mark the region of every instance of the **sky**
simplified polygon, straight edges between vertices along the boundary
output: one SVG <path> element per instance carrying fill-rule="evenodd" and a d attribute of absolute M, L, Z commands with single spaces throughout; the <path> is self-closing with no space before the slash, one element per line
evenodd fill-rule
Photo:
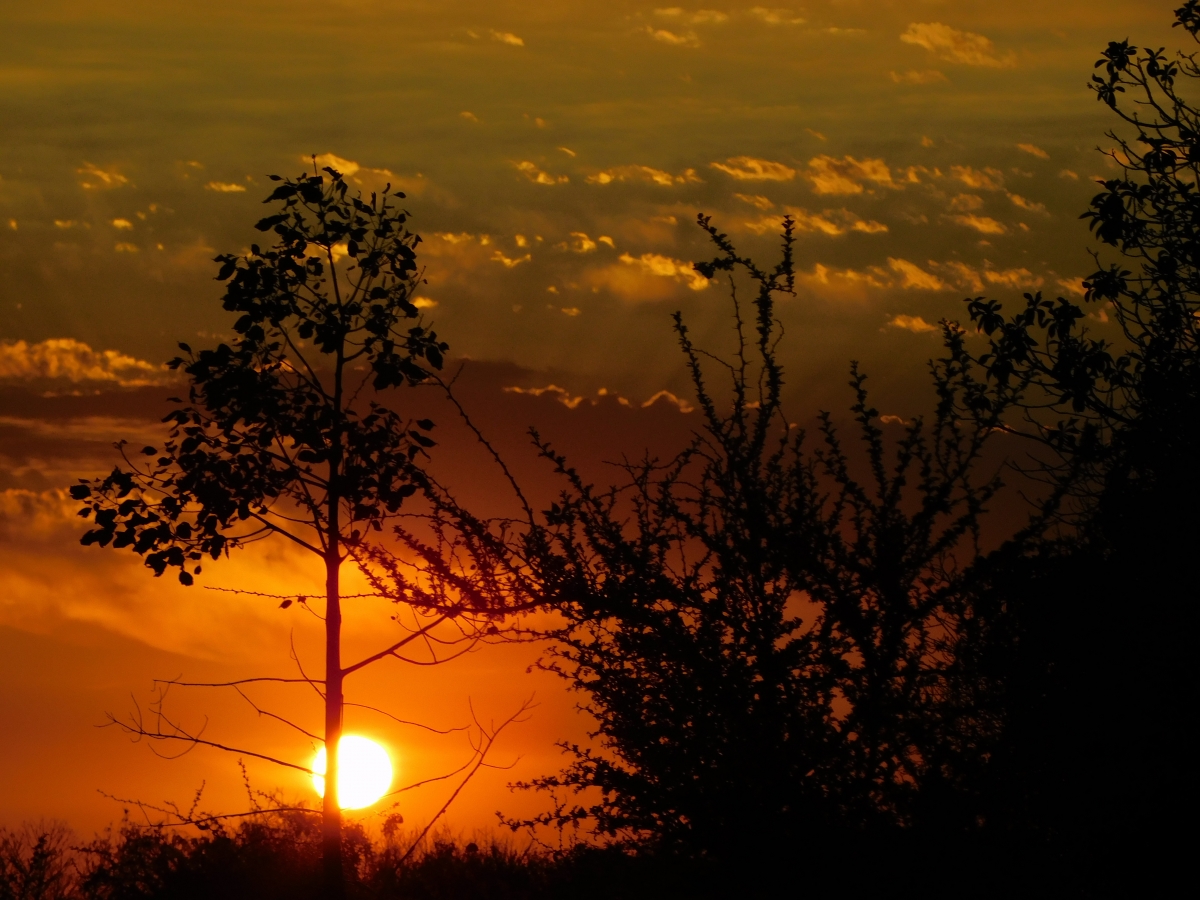
<path fill-rule="evenodd" d="M 158 582 L 133 557 L 76 545 L 81 527 L 64 487 L 113 466 L 112 440 L 155 440 L 170 383 L 161 365 L 181 339 L 200 347 L 230 336 L 211 257 L 249 247 L 272 173 L 296 176 L 318 157 L 367 193 L 388 184 L 405 190 L 425 274 L 422 311 L 466 367 L 463 395 L 527 483 L 553 488 L 520 436 L 536 424 L 599 479 L 606 459 L 677 446 L 696 424 L 669 319 L 679 309 L 703 346 L 728 348 L 729 285 L 704 281 L 690 267 L 711 253 L 694 218 L 702 212 L 756 260 L 773 264 L 782 215 L 798 223 L 796 296 L 780 298 L 790 416 L 846 407 L 848 361 L 862 360 L 882 411 L 903 419 L 928 403 L 924 362 L 939 352 L 937 321 L 961 316 L 966 295 L 1015 301 L 1028 289 L 1077 297 L 1093 245 L 1079 214 L 1115 165 L 1103 155 L 1113 118 L 1086 88 L 1093 64 L 1110 39 L 1175 48 L 1170 3 L 1127 0 L 972 2 L 968 0 L 826 0 L 790 6 L 656 6 L 650 3 L 210 0 L 206 3 L 45 1 L 0 9 L 0 684 L 0 826 L 42 816 L 63 818 L 87 834 L 120 816 L 124 806 L 104 796 L 185 801 L 203 781 L 213 807 L 242 803 L 241 776 L 230 758 L 204 750 L 167 762 L 100 723 L 146 702 L 153 677 L 218 679 L 288 670 L 290 640 L 315 659 L 313 622 L 249 597 Z M 442 728 L 507 715 L 534 693 L 539 706 L 497 744 L 497 760 L 515 767 L 481 774 L 450 815 L 466 831 L 538 806 L 504 784 L 553 771 L 561 760 L 554 741 L 584 737 L 588 723 L 553 677 L 526 671 L 539 652 L 528 646 L 492 648 L 440 670 L 375 669 L 357 688 L 363 697 Z M 233 697 L 172 697 L 181 714 L 232 741 L 302 757 L 308 751 Z M 208 585 L 303 593 L 320 575 L 284 546 L 266 546 L 215 569 Z M 389 743 L 409 781 L 442 771 L 466 752 L 461 734 L 438 737 L 365 718 L 352 725 Z M 497 497 L 496 475 L 452 422 L 445 423 L 439 463 L 485 506 Z M 354 609 L 347 643 L 364 653 L 386 637 L 387 610 L 367 602 Z M 254 787 L 302 796 L 303 779 L 251 764 Z M 401 812 L 414 823 L 441 804 L 438 786 L 406 794 Z M 303 699 L 262 697 L 297 711 Z"/>

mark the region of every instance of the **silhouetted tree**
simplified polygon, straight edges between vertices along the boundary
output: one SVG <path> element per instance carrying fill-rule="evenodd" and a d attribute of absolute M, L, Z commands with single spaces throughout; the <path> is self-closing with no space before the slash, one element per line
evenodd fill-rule
<path fill-rule="evenodd" d="M 931 425 L 917 417 L 886 438 L 857 367 L 852 369 L 853 411 L 862 457 L 845 449 L 832 418 L 822 417 L 819 446 L 811 450 L 783 413 L 775 295 L 793 291 L 793 225 L 786 219 L 781 262 L 763 271 L 701 217 L 721 255 L 696 268 L 706 276 L 745 274 L 755 290 L 751 322 L 733 291 L 737 351 L 725 361 L 696 347 L 679 315 L 674 324 L 704 422 L 690 446 L 674 460 L 624 464 L 624 480 L 611 488 L 593 486 L 534 431 L 535 443 L 566 485 L 555 503 L 541 515 L 489 523 L 474 519 L 434 486 L 437 542 L 408 539 L 429 572 L 463 572 L 476 589 L 541 600 L 563 623 L 546 635 L 554 644 L 548 665 L 571 682 L 596 723 L 595 747 L 566 746 L 575 759 L 563 773 L 523 785 L 552 792 L 558 805 L 525 825 L 584 825 L 603 838 L 702 857 L 755 859 L 838 829 L 865 830 L 911 824 L 922 817 L 919 798 L 956 779 L 958 759 L 970 756 L 988 728 L 951 688 L 950 670 L 963 611 L 960 570 L 975 556 L 979 518 L 1000 483 L 994 474 L 979 475 L 982 450 L 998 419 L 989 411 L 967 421 L 956 414 L 962 390 L 975 382 L 949 358 L 932 366 L 938 404 Z M 709 387 L 706 358 L 729 380 L 726 391 Z"/>
<path fill-rule="evenodd" d="M 348 559 L 365 560 L 370 536 L 397 514 L 422 483 L 421 458 L 432 445 L 430 420 L 411 421 L 372 398 L 389 389 L 424 383 L 442 364 L 447 345 L 421 323 L 412 300 L 418 277 L 415 249 L 420 239 L 406 228 L 407 214 L 394 203 L 401 193 L 350 196 L 341 174 L 330 168 L 281 182 L 267 200 L 277 210 L 256 224 L 275 238 L 269 249 L 253 245 L 246 256 L 221 255 L 218 279 L 226 284 L 223 308 L 237 315 L 235 341 L 197 352 L 181 343 L 185 355 L 169 363 L 189 380 L 189 397 L 165 418 L 171 429 L 163 448 L 145 447 L 142 465 L 128 457 L 105 478 L 82 482 L 71 490 L 95 525 L 81 542 L 132 550 L 158 575 L 173 569 L 186 586 L 201 572 L 201 562 L 268 537 L 281 537 L 317 556 L 324 565 L 325 670 L 323 679 L 256 679 L 314 684 L 323 698 L 327 775 L 323 805 L 325 880 L 331 897 L 341 892 L 342 819 L 337 795 L 338 747 L 345 705 L 343 679 L 375 660 L 397 656 L 401 648 L 453 618 L 457 639 L 470 641 L 487 611 L 466 609 L 460 601 L 450 613 L 433 603 L 421 607 L 408 635 L 353 665 L 343 662 L 341 568 Z M 127 727 L 149 738 L 207 744 L 163 715 L 160 695 L 153 726 L 137 720 Z M 272 758 L 272 762 L 308 771 L 305 765 Z"/>
<path fill-rule="evenodd" d="M 1110 43 L 1097 64 L 1091 87 L 1130 131 L 1109 132 L 1120 176 L 1105 181 L 1084 215 L 1098 239 L 1121 252 L 1119 261 L 1105 261 L 1099 254 L 1082 303 L 1027 294 L 1024 309 L 1006 318 L 1000 303 L 980 298 L 968 301 L 969 317 L 990 340 L 987 351 L 972 359 L 965 346 L 956 353 L 962 365 L 978 364 L 986 375 L 971 392 L 977 407 L 1007 406 L 1006 427 L 1033 439 L 1041 449 L 1032 470 L 1065 499 L 1056 516 L 1061 526 L 1029 556 L 1007 550 L 980 570 L 978 606 L 984 625 L 975 679 L 995 686 L 1006 738 L 995 750 L 988 814 L 999 827 L 1036 836 L 1082 860 L 1102 879 L 1119 866 L 1134 867 L 1138 885 L 1160 865 L 1145 863 L 1147 852 L 1180 852 L 1180 834 L 1170 823 L 1190 814 L 1198 794 L 1188 737 L 1197 727 L 1195 547 L 1200 536 L 1200 237 L 1200 112 L 1183 93 L 1200 75 L 1194 54 L 1168 55 L 1121 41 Z M 1175 10 L 1176 24 L 1195 38 L 1200 32 L 1200 4 L 1193 0 Z M 1119 330 L 1113 339 L 1098 338 L 1088 320 L 1113 318 Z"/>

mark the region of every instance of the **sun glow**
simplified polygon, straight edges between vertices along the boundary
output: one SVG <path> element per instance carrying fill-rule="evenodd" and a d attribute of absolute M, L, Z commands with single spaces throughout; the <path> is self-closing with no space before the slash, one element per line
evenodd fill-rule
<path fill-rule="evenodd" d="M 338 743 L 340 768 L 338 780 L 338 794 L 339 806 L 343 809 L 360 809 L 371 805 L 380 799 L 390 788 L 393 777 L 392 762 L 385 748 L 373 740 L 357 735 L 344 735 Z M 326 748 L 322 746 L 317 752 L 312 763 L 312 779 L 316 793 L 323 798 L 325 790 L 325 775 L 327 764 Z"/>

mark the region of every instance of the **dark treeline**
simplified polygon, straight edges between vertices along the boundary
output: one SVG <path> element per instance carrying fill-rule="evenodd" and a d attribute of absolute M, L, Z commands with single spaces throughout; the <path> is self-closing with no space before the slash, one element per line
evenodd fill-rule
<path fill-rule="evenodd" d="M 780 262 L 764 270 L 701 216 L 717 255 L 696 270 L 752 290 L 745 302 L 734 292 L 736 351 L 723 359 L 695 345 L 681 317 L 674 324 L 704 424 L 678 458 L 628 463 L 617 485 L 592 486 L 545 439 L 533 438 L 563 487 L 550 509 L 503 521 L 478 520 L 429 477 L 411 475 L 427 507 L 412 530 L 396 527 L 408 556 L 373 555 L 376 588 L 395 599 L 436 610 L 460 596 L 468 609 L 550 608 L 559 616 L 546 664 L 566 678 L 597 725 L 591 746 L 566 746 L 568 768 L 522 787 L 547 792 L 545 814 L 506 825 L 539 834 L 559 829 L 587 840 L 560 854 L 440 842 L 403 861 L 347 824 L 342 849 L 351 897 L 594 897 L 734 894 L 774 880 L 815 896 L 853 896 L 890 890 L 936 896 L 1145 894 L 1185 862 L 1197 779 L 1188 752 L 1197 714 L 1195 658 L 1200 437 L 1200 114 L 1177 89 L 1200 76 L 1195 59 L 1112 42 L 1097 65 L 1092 88 L 1122 121 L 1113 158 L 1121 168 L 1084 212 L 1103 247 L 1081 302 L 1030 294 L 1015 313 L 984 297 L 966 301 L 967 324 L 943 323 L 944 352 L 931 363 L 931 414 L 885 425 L 870 402 L 867 373 L 851 368 L 851 425 L 823 415 L 815 435 L 791 426 L 784 411 L 776 296 L 794 290 L 793 234 L 786 223 Z M 0 898 L 313 896 L 321 857 L 319 827 L 279 812 L 194 836 L 130 827 L 71 852 L 59 833 L 4 835 Z M 980 538 L 1002 491 L 1020 491 L 1029 498 L 1029 519 L 993 547 Z M 1200 0 L 1176 9 L 1176 24 L 1195 39 L 1200 31 Z M 35 869 L 65 887 L 25 890 Z M 1103 340 L 1087 328 L 1089 317 L 1116 321 Z M 996 469 L 997 441 L 1009 462 Z"/>

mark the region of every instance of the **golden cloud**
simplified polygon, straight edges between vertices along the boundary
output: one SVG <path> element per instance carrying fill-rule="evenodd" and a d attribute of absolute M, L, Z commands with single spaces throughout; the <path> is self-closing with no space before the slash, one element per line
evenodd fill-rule
<path fill-rule="evenodd" d="M 748 195 L 735 192 L 734 197 L 763 211 L 774 208 L 774 203 L 764 196 L 758 195 Z"/>
<path fill-rule="evenodd" d="M 554 176 L 540 169 L 532 161 L 520 161 L 513 164 L 518 171 L 533 183 L 545 185 L 553 185 L 569 182 L 569 177 L 565 175 Z"/>
<path fill-rule="evenodd" d="M 860 160 L 847 156 L 839 160 L 829 156 L 821 155 L 810 160 L 805 175 L 811 183 L 815 192 L 820 194 L 846 195 L 863 193 L 866 182 L 893 188 L 899 187 L 893 180 L 889 167 L 882 159 L 868 159 Z"/>
<path fill-rule="evenodd" d="M 888 266 L 901 277 L 898 287 L 905 289 L 930 290 L 938 291 L 947 289 L 947 285 L 937 276 L 925 271 L 915 264 L 906 260 L 897 258 L 888 258 Z"/>
<path fill-rule="evenodd" d="M 981 170 L 977 170 L 969 166 L 951 166 L 950 170 L 951 176 L 972 188 L 992 191 L 1001 190 L 1004 184 L 1004 178 L 1003 173 L 996 169 L 987 167 Z"/>
<path fill-rule="evenodd" d="M 679 412 L 686 414 L 694 411 L 694 407 L 685 400 L 679 397 L 670 391 L 664 389 L 659 391 L 641 404 L 641 408 L 649 408 L 661 400 L 674 405 L 678 408 Z"/>
<path fill-rule="evenodd" d="M 761 7 L 757 6 L 749 10 L 750 15 L 769 25 L 799 25 L 804 24 L 806 20 L 796 15 L 794 11 L 790 9 Z"/>
<path fill-rule="evenodd" d="M 705 290 L 709 285 L 709 281 L 695 270 L 691 263 L 658 254 L 646 253 L 636 258 L 625 252 L 619 258 L 621 263 L 635 268 L 648 275 L 673 278 L 686 284 L 693 291 Z"/>
<path fill-rule="evenodd" d="M 1049 214 L 1044 204 L 1029 200 L 1015 193 L 1008 192 L 1007 197 L 1014 205 L 1025 210 L 1045 215 Z"/>
<path fill-rule="evenodd" d="M 782 181 L 792 180 L 796 174 L 795 170 L 781 163 L 746 156 L 730 157 L 723 163 L 714 162 L 709 165 L 739 180 Z"/>
<path fill-rule="evenodd" d="M 1039 147 L 1030 143 L 1020 143 L 1016 145 L 1019 150 L 1045 160 L 1050 158 L 1048 153 Z"/>
<path fill-rule="evenodd" d="M 984 276 L 989 283 L 1016 289 L 1031 289 L 1041 287 L 1045 279 L 1035 275 L 1025 268 L 1014 268 L 1005 270 L 988 270 L 984 272 Z"/>
<path fill-rule="evenodd" d="M 649 25 L 644 29 L 654 40 L 671 45 L 698 47 L 700 43 L 698 37 L 693 33 L 678 34 L 666 29 L 657 29 Z"/>
<path fill-rule="evenodd" d="M 524 43 L 523 39 L 513 33 L 507 32 L 502 32 L 495 30 L 491 30 L 490 34 L 493 40 L 499 42 L 512 46 L 523 47 Z"/>
<path fill-rule="evenodd" d="M 792 217 L 797 231 L 823 234 L 831 236 L 840 236 L 852 231 L 870 234 L 887 233 L 888 227 L 880 222 L 864 220 L 847 209 L 827 209 L 819 213 L 809 213 L 806 209 L 789 206 L 785 208 L 786 213 Z M 783 227 L 783 216 L 764 215 L 757 220 L 744 222 L 744 227 L 759 234 L 781 232 Z"/>
<path fill-rule="evenodd" d="M 983 234 L 1001 235 L 1007 233 L 1007 226 L 989 217 L 971 215 L 959 215 L 949 216 L 950 220 L 962 226 L 971 228 Z"/>
<path fill-rule="evenodd" d="M 649 182 L 663 186 L 671 186 L 693 182 L 703 182 L 690 167 L 678 176 L 665 171 L 642 165 L 626 165 L 616 167 L 587 176 L 586 181 L 589 183 L 605 185 L 616 181 L 622 182 L 632 180 Z"/>
<path fill-rule="evenodd" d="M 87 180 L 81 180 L 80 185 L 86 189 L 106 189 L 117 188 L 129 184 L 129 178 L 119 173 L 114 166 L 107 169 L 102 169 L 91 163 L 86 162 L 76 171 Z"/>
<path fill-rule="evenodd" d="M 68 338 L 58 338 L 30 344 L 23 340 L 0 343 L 0 379 L 28 381 L 35 379 L 61 379 L 72 382 L 98 381 L 115 383 L 129 387 L 161 383 L 166 380 L 165 368 L 132 357 L 115 350 L 95 351 L 88 344 Z"/>
<path fill-rule="evenodd" d="M 901 314 L 893 317 L 888 323 L 889 327 L 902 329 L 915 333 L 924 333 L 937 331 L 938 327 L 925 321 L 922 317 Z M 884 417 L 888 419 L 894 420 L 898 417 Z"/>
<path fill-rule="evenodd" d="M 900 37 L 900 41 L 922 47 L 934 53 L 942 60 L 960 64 L 1000 68 L 1011 67 L 1016 64 L 1015 54 L 1010 52 L 1002 56 L 998 55 L 991 40 L 982 35 L 961 31 L 940 23 L 912 23 Z"/>
<path fill-rule="evenodd" d="M 207 190 L 223 193 L 238 193 L 246 191 L 246 186 L 236 183 L 231 183 L 211 181 L 205 185 Z"/>

